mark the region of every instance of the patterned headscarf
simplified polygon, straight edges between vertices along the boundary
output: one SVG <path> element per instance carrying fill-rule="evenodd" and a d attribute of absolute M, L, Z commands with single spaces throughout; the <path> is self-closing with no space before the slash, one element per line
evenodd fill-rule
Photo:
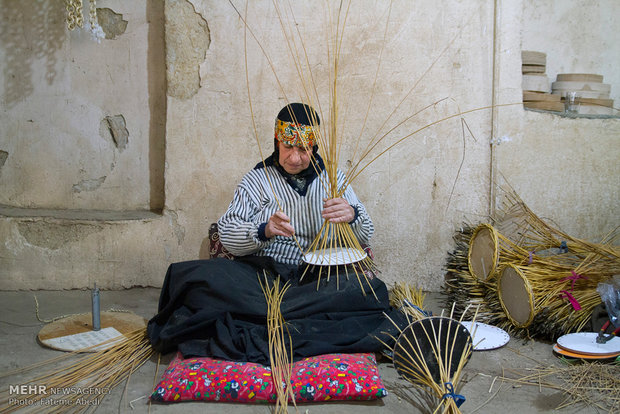
<path fill-rule="evenodd" d="M 305 104 L 299 103 L 291 103 L 283 108 L 278 115 L 275 124 L 275 138 L 276 140 L 292 146 L 313 148 L 317 143 L 314 128 L 320 126 L 320 120 L 315 110 L 311 107 Z"/>

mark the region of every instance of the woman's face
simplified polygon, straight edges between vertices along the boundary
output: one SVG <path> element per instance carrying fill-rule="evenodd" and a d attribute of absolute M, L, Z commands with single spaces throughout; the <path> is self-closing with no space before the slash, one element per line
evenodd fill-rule
<path fill-rule="evenodd" d="M 297 174 L 306 169 L 310 163 L 311 153 L 312 149 L 310 148 L 307 150 L 301 147 L 292 146 L 278 141 L 279 159 L 278 158 L 279 163 L 288 174 Z"/>

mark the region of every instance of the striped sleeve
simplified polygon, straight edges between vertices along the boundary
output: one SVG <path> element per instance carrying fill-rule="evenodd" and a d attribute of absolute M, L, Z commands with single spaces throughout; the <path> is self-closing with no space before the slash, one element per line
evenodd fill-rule
<path fill-rule="evenodd" d="M 357 218 L 350 225 L 359 242 L 363 245 L 370 245 L 370 240 L 374 232 L 374 226 L 371 218 L 362 202 L 359 200 L 352 187 L 348 185 L 343 195 L 343 196 L 349 203 L 353 207 L 357 210 Z M 345 179 L 344 174 L 340 171 L 338 171 L 338 179 L 341 186 Z"/>
<path fill-rule="evenodd" d="M 267 216 L 267 220 L 263 219 L 266 213 L 261 205 L 260 194 L 264 184 L 259 179 L 256 174 L 247 174 L 235 191 L 233 198 L 226 212 L 218 221 L 218 227 L 220 235 L 220 239 L 225 248 L 234 255 L 241 256 L 252 254 L 267 247 L 271 242 L 271 240 L 263 241 L 258 236 L 258 228 L 262 223 L 267 221 L 270 216 Z"/>

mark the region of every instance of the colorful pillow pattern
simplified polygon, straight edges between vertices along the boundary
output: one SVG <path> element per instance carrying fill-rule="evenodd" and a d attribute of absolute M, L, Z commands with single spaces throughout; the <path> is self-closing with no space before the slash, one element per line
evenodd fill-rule
<path fill-rule="evenodd" d="M 187 401 L 194 400 L 244 402 L 275 402 L 277 398 L 273 384 L 270 368 L 256 363 L 223 361 L 206 357 L 184 359 L 178 353 L 166 370 L 151 396 L 152 401 L 166 402 Z M 291 382 L 297 403 L 336 400 L 372 400 L 384 397 L 387 393 L 379 375 L 375 358 L 372 354 L 361 353 L 359 354 L 332 354 L 306 358 L 293 364 Z"/>

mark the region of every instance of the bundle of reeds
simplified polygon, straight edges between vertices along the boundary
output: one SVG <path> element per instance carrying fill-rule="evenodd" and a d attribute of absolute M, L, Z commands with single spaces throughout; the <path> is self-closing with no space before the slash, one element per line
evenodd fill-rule
<path fill-rule="evenodd" d="M 398 338 L 391 337 L 395 342 L 392 353 L 394 365 L 399 374 L 417 388 L 434 398 L 437 406 L 434 412 L 450 413 L 455 414 L 461 412 L 459 408 L 466 398 L 458 394 L 460 381 L 463 369 L 471 357 L 473 350 L 472 338 L 467 329 L 456 320 L 451 317 L 428 317 L 421 314 L 413 314 L 414 320 L 404 330 L 396 325 L 400 333 Z"/>
<path fill-rule="evenodd" d="M 422 290 L 404 282 L 400 282 L 395 284 L 389 291 L 389 295 L 390 305 L 395 308 L 401 309 L 405 313 L 416 318 L 424 316 L 428 316 L 429 312 L 424 310 L 424 303 L 425 295 Z"/>
<path fill-rule="evenodd" d="M 293 388 L 291 385 L 292 365 L 292 343 L 281 312 L 281 305 L 283 297 L 287 290 L 290 286 L 287 281 L 282 287 L 279 276 L 272 282 L 271 287 L 266 273 L 264 273 L 264 284 L 261 280 L 261 285 L 267 304 L 267 323 L 269 350 L 269 356 L 273 383 L 277 398 L 275 405 L 274 412 L 278 414 L 288 413 L 288 404 L 290 400 L 297 410 Z"/>
<path fill-rule="evenodd" d="M 477 309 L 479 322 L 494 324 L 497 319 L 497 310 L 490 307 L 486 296 L 493 296 L 495 292 L 495 284 L 487 282 L 486 280 L 475 277 L 471 272 L 469 264 L 469 250 L 472 237 L 476 227 L 465 223 L 453 235 L 455 246 L 453 251 L 449 252 L 445 267 L 446 272 L 444 285 L 442 287 L 442 292 L 444 296 L 444 308 L 453 307 L 455 317 L 462 317 L 470 307 Z"/>
<path fill-rule="evenodd" d="M 594 254 L 585 259 L 575 268 L 570 265 L 559 263 L 554 259 L 545 260 L 542 258 L 528 265 L 507 265 L 501 269 L 498 281 L 498 298 L 511 323 L 518 328 L 528 328 L 532 337 L 544 337 L 554 340 L 566 333 L 580 331 L 588 322 L 593 311 L 602 301 L 596 289 L 600 283 L 608 282 L 613 276 L 601 256 Z M 519 311 L 523 311 L 525 302 L 529 302 L 530 312 L 524 317 L 518 316 Z"/>
<path fill-rule="evenodd" d="M 449 300 L 457 303 L 456 309 L 458 315 L 469 305 L 480 305 L 480 320 L 498 326 L 519 337 L 555 339 L 563 334 L 581 330 L 586 324 L 593 309 L 602 302 L 596 291 L 597 284 L 607 281 L 620 271 L 619 248 L 610 243 L 617 238 L 614 231 L 604 239 L 602 243 L 595 243 L 574 238 L 548 224 L 533 213 L 513 191 L 507 191 L 503 208 L 492 221 L 494 225 L 484 223 L 477 226 L 469 240 L 462 233 L 457 239 L 457 248 L 448 258 L 445 292 Z M 467 269 L 463 258 L 467 256 Z M 507 232 L 507 237 L 497 229 Z"/>
<path fill-rule="evenodd" d="M 535 214 L 513 189 L 503 188 L 503 207 L 496 215 L 497 226 L 501 232 L 515 243 L 530 252 L 534 253 L 551 249 L 561 249 L 574 255 L 578 260 L 593 255 L 598 256 L 616 273 L 620 271 L 620 246 L 614 244 L 620 236 L 620 226 L 615 228 L 602 238 L 601 242 L 595 242 L 574 237 L 552 225 Z"/>
<path fill-rule="evenodd" d="M 6 405 L 0 408 L 0 413 L 10 413 L 27 407 L 35 412 L 62 412 L 79 413 L 94 409 L 109 392 L 122 382 L 129 379 L 133 372 L 139 369 L 154 353 L 146 332 L 146 327 L 124 336 L 123 340 L 115 338 L 108 340 L 115 345 L 102 351 L 83 353 L 92 349 L 87 348 L 51 359 L 14 371 L 1 374 L 2 377 L 25 374 L 36 369 L 37 373 L 22 381 L 22 385 L 31 385 L 32 393 L 19 395 L 20 404 L 12 404 L 9 399 L 8 390 L 1 393 L 0 398 Z M 62 362 L 62 369 L 56 366 Z M 94 345 L 98 347 L 107 343 Z"/>

